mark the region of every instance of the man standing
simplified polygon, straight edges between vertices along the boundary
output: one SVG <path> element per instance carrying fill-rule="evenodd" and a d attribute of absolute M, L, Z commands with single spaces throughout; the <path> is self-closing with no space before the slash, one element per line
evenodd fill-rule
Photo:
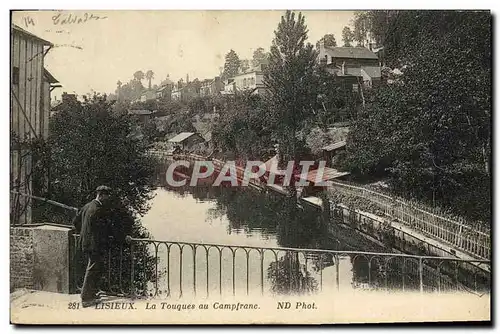
<path fill-rule="evenodd" d="M 79 247 L 87 261 L 87 266 L 81 294 L 82 306 L 87 307 L 97 304 L 100 301 L 97 295 L 98 289 L 98 284 L 102 276 L 104 260 L 105 259 L 109 233 L 109 227 L 106 221 L 105 215 L 106 211 L 105 205 L 108 201 L 111 192 L 111 188 L 104 186 L 99 186 L 96 190 L 97 195 L 95 199 L 83 206 L 74 219 L 73 224 L 80 235 Z"/>

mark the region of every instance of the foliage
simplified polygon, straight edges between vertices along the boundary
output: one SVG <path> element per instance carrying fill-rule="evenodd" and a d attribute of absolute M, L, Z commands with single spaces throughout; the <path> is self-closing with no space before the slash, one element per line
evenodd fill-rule
<path fill-rule="evenodd" d="M 261 98 L 257 95 L 253 95 L 246 93 L 238 93 L 233 97 L 226 98 L 225 104 L 220 112 L 220 116 L 214 125 L 212 139 L 219 150 L 226 153 L 236 155 L 241 158 L 260 158 L 265 151 L 272 146 L 271 137 L 272 130 L 269 115 Z"/>
<path fill-rule="evenodd" d="M 142 239 L 150 236 L 137 218 L 148 211 L 148 202 L 152 197 L 151 179 L 154 174 L 154 163 L 145 155 L 146 149 L 145 143 L 134 140 L 130 135 L 133 124 L 129 117 L 113 111 L 111 103 L 106 100 L 106 96 L 96 94 L 90 98 L 84 98 L 83 102 L 63 102 L 59 111 L 51 117 L 48 142 L 33 144 L 32 148 L 37 161 L 35 169 L 36 176 L 34 180 L 37 190 L 37 195 L 78 208 L 95 197 L 95 187 L 104 184 L 113 188 L 112 200 L 109 204 L 108 219 L 113 240 L 111 251 L 116 253 L 124 242 L 125 234 Z M 141 287 L 145 278 L 152 278 L 154 267 L 154 260 L 141 245 L 135 248 L 135 254 L 142 259 L 136 265 L 136 283 Z M 51 206 L 34 206 L 34 215 L 60 216 L 58 210 Z M 122 277 L 129 277 L 130 270 L 129 260 L 124 259 Z M 112 263 L 116 274 L 119 261 Z M 124 255 L 128 252 L 128 247 L 124 248 Z M 126 288 L 130 280 L 123 282 Z M 71 223 L 69 219 L 61 223 Z"/>
<path fill-rule="evenodd" d="M 240 68 L 239 70 L 242 74 L 250 69 L 250 61 L 247 59 L 242 59 L 240 62 Z"/>
<path fill-rule="evenodd" d="M 261 64 L 267 64 L 269 59 L 269 53 L 264 51 L 266 50 L 265 49 L 261 47 L 259 47 L 253 52 L 252 65 L 253 67 L 257 67 Z"/>
<path fill-rule="evenodd" d="M 228 79 L 237 75 L 240 68 L 240 60 L 237 54 L 234 50 L 231 49 L 226 55 L 225 57 L 225 61 L 222 78 L 227 79 Z"/>
<path fill-rule="evenodd" d="M 349 47 L 353 45 L 351 44 L 354 40 L 354 34 L 350 28 L 351 27 L 345 26 L 342 31 L 342 40 L 344 44 L 342 45 L 345 47 Z"/>
<path fill-rule="evenodd" d="M 325 34 L 316 44 L 316 49 L 319 50 L 319 46 L 321 42 L 323 42 L 325 47 L 336 47 L 337 45 L 337 43 L 334 34 Z"/>
<path fill-rule="evenodd" d="M 133 76 L 135 80 L 140 82 L 141 81 L 145 78 L 145 75 L 143 71 L 139 70 L 135 72 Z"/>
<path fill-rule="evenodd" d="M 151 189 L 149 182 L 153 172 L 152 163 L 145 155 L 145 145 L 129 137 L 132 123 L 128 116 L 116 116 L 112 114 L 110 105 L 102 96 L 96 95 L 89 99 L 77 105 L 63 105 L 61 110 L 51 118 L 50 127 L 49 145 L 51 149 L 50 171 L 53 177 L 51 181 L 52 189 L 51 198 L 76 207 L 81 206 L 93 196 L 95 188 L 99 185 L 106 184 L 113 188 L 116 196 L 122 200 L 123 204 L 135 214 L 144 214 L 148 209 L 147 202 L 150 198 Z"/>
<path fill-rule="evenodd" d="M 357 46 L 369 46 L 365 44 L 367 43 L 369 36 L 369 29 L 370 19 L 367 12 L 362 11 L 358 11 L 354 13 L 353 25 L 354 25 L 353 35 L 353 39 L 357 42 Z"/>
<path fill-rule="evenodd" d="M 283 161 L 289 161 L 295 154 L 298 145 L 296 134 L 307 119 L 311 117 L 317 98 L 317 81 L 315 75 L 317 54 L 310 43 L 306 44 L 308 30 L 303 16 L 300 12 L 296 19 L 295 13 L 287 11 L 278 25 L 271 48 L 271 53 L 268 66 L 264 74 L 264 83 L 269 91 L 266 101 L 270 112 L 270 117 L 274 124 L 281 153 L 284 157 Z"/>
<path fill-rule="evenodd" d="M 403 69 L 403 73 L 397 81 L 380 89 L 359 116 L 348 137 L 347 156 L 343 166 L 356 173 L 365 174 L 381 173 L 386 170 L 390 172 L 393 187 L 401 193 L 406 193 L 439 205 L 452 208 L 458 213 L 473 219 L 490 220 L 490 163 L 491 147 L 490 140 L 491 114 L 490 87 L 491 77 L 490 60 L 491 56 L 490 17 L 487 12 L 442 12 L 412 11 L 399 13 L 391 18 L 388 29 L 390 33 L 386 38 L 386 47 L 391 63 Z"/>
<path fill-rule="evenodd" d="M 151 89 L 151 81 L 154 77 L 154 72 L 152 70 L 148 70 L 145 75 L 145 77 L 148 81 L 148 89 Z"/>

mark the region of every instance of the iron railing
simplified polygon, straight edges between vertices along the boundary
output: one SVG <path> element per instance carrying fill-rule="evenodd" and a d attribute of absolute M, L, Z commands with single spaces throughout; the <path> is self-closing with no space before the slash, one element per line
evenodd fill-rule
<path fill-rule="evenodd" d="M 456 257 L 457 255 L 453 249 L 447 248 L 440 244 L 431 243 L 416 236 L 415 233 L 408 233 L 403 230 L 396 228 L 385 218 L 366 212 L 348 207 L 342 204 L 338 204 L 330 203 L 330 218 L 333 222 L 347 225 L 384 243 L 385 246 L 395 249 L 407 254 L 446 257 Z M 480 266 L 484 269 L 488 270 L 484 264 Z"/>
<path fill-rule="evenodd" d="M 66 225 L 71 225 L 73 219 L 78 211 L 78 209 L 49 199 L 37 196 L 31 195 L 16 191 L 10 191 L 11 197 L 11 225 L 40 224 L 46 223 Z M 26 211 L 29 211 L 29 218 L 26 219 Z"/>
<path fill-rule="evenodd" d="M 400 198 L 394 197 L 361 187 L 337 181 L 330 181 L 330 192 L 337 192 L 365 199 L 372 203 L 385 215 L 411 228 L 421 232 L 434 238 L 452 245 L 457 248 L 470 254 L 483 259 L 490 259 L 491 255 L 491 246 L 490 229 L 483 225 L 477 224 L 473 226 L 461 218 L 453 219 L 428 211 L 412 201 L 408 201 Z"/>
<path fill-rule="evenodd" d="M 329 181 L 329 192 L 336 192 L 353 196 L 367 200 L 386 216 L 396 220 L 409 227 L 453 246 L 460 250 L 482 259 L 491 259 L 491 229 L 483 224 L 473 224 L 460 217 L 449 218 L 436 208 L 427 208 L 416 202 L 407 200 L 375 191 L 362 187 L 338 181 Z M 176 158 L 190 160 L 206 160 L 203 156 L 188 153 L 176 155 Z M 224 162 L 217 159 L 212 159 L 215 169 L 219 169 L 223 166 Z M 150 153 L 159 156 L 172 156 L 156 150 Z M 259 184 L 255 180 L 251 180 L 250 184 Z"/>
<path fill-rule="evenodd" d="M 208 297 L 214 295 L 280 295 L 326 293 L 356 289 L 395 291 L 415 291 L 440 293 L 454 291 L 470 292 L 481 295 L 490 291 L 490 273 L 479 266 L 490 265 L 488 260 L 465 260 L 461 259 L 400 254 L 273 247 L 237 246 L 232 245 L 139 239 L 127 237 L 127 243 L 109 249 L 107 255 L 107 269 L 103 290 L 116 294 L 138 297 L 142 296 L 183 298 L 187 296 Z M 74 271 L 74 285 L 79 286 L 83 279 L 83 271 Z"/>

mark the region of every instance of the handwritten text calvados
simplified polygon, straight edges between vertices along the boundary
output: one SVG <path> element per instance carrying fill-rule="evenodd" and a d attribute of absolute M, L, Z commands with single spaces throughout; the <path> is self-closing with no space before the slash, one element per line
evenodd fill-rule
<path fill-rule="evenodd" d="M 96 21 L 106 19 L 108 18 L 105 16 L 100 16 L 95 14 L 89 13 L 85 13 L 81 15 L 73 14 L 72 13 L 66 14 L 58 13 L 60 14 L 57 14 L 52 17 L 53 23 L 55 25 L 79 24 L 82 24 L 91 21 Z"/>

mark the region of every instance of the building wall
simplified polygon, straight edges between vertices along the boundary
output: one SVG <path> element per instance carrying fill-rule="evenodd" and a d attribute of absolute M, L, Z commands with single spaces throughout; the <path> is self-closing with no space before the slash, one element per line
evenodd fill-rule
<path fill-rule="evenodd" d="M 178 90 L 177 91 L 173 91 L 171 95 L 172 100 L 178 101 L 176 100 L 181 100 L 182 95 L 182 91 Z"/>
<path fill-rule="evenodd" d="M 263 85 L 263 77 L 262 73 L 258 72 L 249 72 L 251 73 L 242 74 L 235 77 L 234 78 L 235 83 L 238 90 L 253 89 Z"/>
<path fill-rule="evenodd" d="M 41 109 L 42 113 L 41 122 L 41 126 L 43 133 L 43 138 L 46 139 L 48 138 L 49 130 L 50 105 L 50 84 L 48 81 L 44 81 L 43 86 L 42 107 Z"/>
<path fill-rule="evenodd" d="M 19 84 L 12 84 L 12 101 L 11 128 L 22 138 L 34 138 L 35 134 L 31 131 L 30 122 L 37 135 L 43 135 L 43 130 L 40 126 L 42 98 L 44 94 L 43 89 L 43 50 L 43 45 L 38 41 L 32 38 L 28 38 L 22 34 L 14 32 L 12 36 L 11 63 L 12 71 L 11 83 L 12 82 L 14 73 L 14 68 L 18 68 L 19 74 Z M 26 119 L 23 114 L 22 109 L 26 114 Z"/>
<path fill-rule="evenodd" d="M 339 66 L 341 66 L 344 62 L 346 67 L 347 66 L 352 67 L 371 66 L 379 66 L 379 62 L 378 59 L 362 59 L 342 58 L 333 58 L 333 63 Z M 328 65 L 331 61 L 330 58 L 328 63 Z"/>
<path fill-rule="evenodd" d="M 44 77 L 43 69 L 44 63 L 44 45 L 40 40 L 28 36 L 13 29 L 11 37 L 11 96 L 10 127 L 13 134 L 17 135 L 21 141 L 48 137 L 48 122 L 50 103 L 50 89 Z M 10 189 L 24 193 L 32 194 L 32 182 L 30 176 L 32 172 L 32 162 L 31 152 L 22 147 L 15 147 L 11 149 L 10 160 Z M 28 201 L 24 198 L 20 198 L 19 201 L 10 202 L 24 209 L 19 223 L 29 223 L 31 219 L 31 209 Z M 14 218 L 19 217 L 17 213 Z"/>

